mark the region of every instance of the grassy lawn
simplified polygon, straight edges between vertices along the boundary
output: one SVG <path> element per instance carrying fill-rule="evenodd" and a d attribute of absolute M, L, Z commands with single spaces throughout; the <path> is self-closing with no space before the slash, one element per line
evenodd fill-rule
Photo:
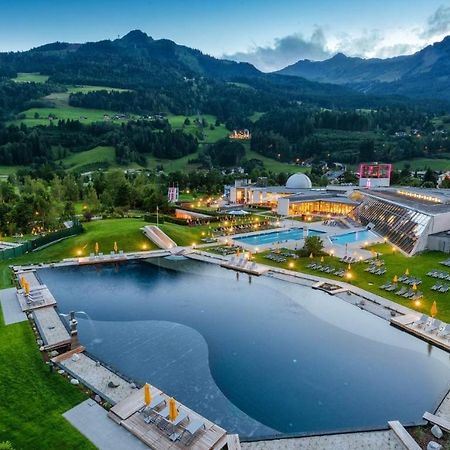
<path fill-rule="evenodd" d="M 27 82 L 44 83 L 48 80 L 49 76 L 38 73 L 18 73 L 16 78 L 11 79 L 16 82 Z"/>
<path fill-rule="evenodd" d="M 169 223 L 160 224 L 160 228 L 172 239 L 179 245 L 184 246 L 189 246 L 193 244 L 201 244 L 201 239 L 207 236 L 209 229 L 209 225 L 204 225 L 192 227 Z M 214 223 L 211 227 L 212 228 L 218 227 Z"/>
<path fill-rule="evenodd" d="M 204 137 L 203 143 L 213 143 L 219 140 L 228 136 L 229 132 L 222 123 L 219 127 L 215 127 L 216 118 L 215 116 L 209 115 L 204 115 L 198 116 L 194 115 L 190 116 L 178 115 L 168 115 L 167 118 L 171 126 L 175 129 L 182 129 L 186 132 L 194 134 L 202 128 L 196 125 L 194 121 L 196 118 L 200 117 L 200 119 L 204 118 L 207 122 L 208 126 L 203 129 Z M 185 126 L 184 122 L 187 116 L 190 121 L 190 125 Z M 209 129 L 209 125 L 214 125 L 214 130 Z"/>
<path fill-rule="evenodd" d="M 18 125 L 23 123 L 30 127 L 41 125 L 49 125 L 51 121 L 47 118 L 50 115 L 55 118 L 53 121 L 54 122 L 60 119 L 65 120 L 78 120 L 82 123 L 88 124 L 99 121 L 104 121 L 104 115 L 113 116 L 115 112 L 104 110 L 83 108 L 79 108 L 66 105 L 67 106 L 56 106 L 53 108 L 32 108 L 22 112 L 25 116 L 25 118 L 16 120 L 10 123 Z M 121 120 L 114 120 L 113 123 L 123 123 L 127 121 L 127 119 Z M 40 116 L 36 119 L 35 117 L 36 112 Z"/>
<path fill-rule="evenodd" d="M 429 270 L 434 269 L 446 270 L 439 262 L 447 259 L 448 255 L 438 252 L 427 252 L 410 258 L 403 255 L 397 251 L 394 253 L 389 245 L 381 244 L 371 247 L 381 254 L 381 258 L 385 261 L 386 274 L 382 276 L 374 275 L 365 271 L 367 264 L 363 262 L 351 265 L 352 283 L 361 288 L 423 313 L 430 314 L 432 303 L 436 301 L 438 309 L 438 318 L 450 324 L 450 294 L 436 293 L 430 289 L 438 280 L 425 275 Z M 391 281 L 395 275 L 400 276 L 405 272 L 408 267 L 411 276 L 422 278 L 422 283 L 418 287 L 418 291 L 423 292 L 424 297 L 419 304 L 390 292 L 378 288 L 387 281 Z M 302 258 L 289 260 L 283 263 L 277 263 L 264 258 L 264 252 L 254 256 L 256 261 L 265 264 L 337 280 L 344 280 L 333 275 L 310 269 L 306 267 L 312 260 L 307 258 Z M 324 264 L 346 269 L 348 265 L 341 263 L 336 257 L 326 256 L 324 260 Z M 312 261 L 319 262 L 318 257 Z M 404 284 L 399 283 L 399 288 Z"/>
<path fill-rule="evenodd" d="M 421 158 L 414 159 L 401 161 L 399 161 L 394 163 L 394 167 L 398 169 L 402 169 L 405 165 L 409 164 L 411 170 L 425 170 L 426 168 L 430 168 L 433 170 L 450 170 L 450 159 L 443 159 Z"/>
<path fill-rule="evenodd" d="M 31 328 L 28 322 L 4 326 L 2 314 L 0 309 L 0 390 L 1 394 L 0 411 L 0 441 L 9 440 L 15 449 L 31 449 L 29 450 L 60 448 L 81 449 L 92 449 L 96 448 L 63 418 L 61 414 L 88 398 L 83 392 L 55 373 L 51 374 L 42 360 Z"/>
<path fill-rule="evenodd" d="M 270 158 L 264 156 L 254 151 L 247 149 L 246 154 L 246 159 L 257 159 L 262 161 L 266 169 L 274 173 L 284 172 L 294 174 L 292 173 L 303 172 L 301 173 L 309 172 L 309 168 L 283 162 Z"/>
<path fill-rule="evenodd" d="M 72 154 L 62 160 L 61 161 L 66 168 L 70 170 L 76 170 L 81 168 L 87 165 L 99 163 L 106 163 L 109 165 L 115 165 L 115 150 L 113 147 L 103 146 L 99 146 L 89 150 Z"/>
<path fill-rule="evenodd" d="M 0 165 L 0 176 L 4 176 L 6 177 L 16 172 L 22 166 L 8 166 Z"/>

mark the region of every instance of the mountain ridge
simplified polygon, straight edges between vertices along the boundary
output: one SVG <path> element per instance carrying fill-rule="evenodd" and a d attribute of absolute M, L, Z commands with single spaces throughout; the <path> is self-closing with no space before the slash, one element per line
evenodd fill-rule
<path fill-rule="evenodd" d="M 324 61 L 301 60 L 276 72 L 278 74 L 290 76 L 296 76 L 319 82 L 336 84 L 349 86 L 359 91 L 376 94 L 405 95 L 412 97 L 433 97 L 450 99 L 450 36 L 446 36 L 443 40 L 427 46 L 412 55 L 402 55 L 389 58 L 372 58 L 350 57 L 340 53 Z"/>

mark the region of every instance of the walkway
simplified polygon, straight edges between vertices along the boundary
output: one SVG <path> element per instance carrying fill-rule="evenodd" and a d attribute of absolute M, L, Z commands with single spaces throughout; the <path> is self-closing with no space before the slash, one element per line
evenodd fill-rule
<path fill-rule="evenodd" d="M 53 306 L 49 306 L 33 310 L 33 316 L 34 320 L 44 345 L 43 344 L 45 350 L 49 350 L 62 347 L 70 344 L 71 340 L 68 332 L 61 320 L 56 310 Z"/>
<path fill-rule="evenodd" d="M 65 418 L 100 450 L 149 450 L 147 446 L 133 436 L 123 428 L 118 426 L 107 417 L 107 411 L 91 399 L 85 401 L 63 414 Z"/>
<path fill-rule="evenodd" d="M 274 440 L 262 441 L 247 443 L 241 442 L 242 450 L 338 450 L 348 450 L 352 449 L 363 450 L 404 450 L 403 446 L 391 430 L 387 431 L 382 431 L 340 434 L 334 435 Z"/>
<path fill-rule="evenodd" d="M 27 316 L 22 310 L 18 301 L 15 288 L 6 289 L 0 290 L 0 302 L 3 314 L 3 318 L 5 325 L 9 325 L 27 320 Z"/>

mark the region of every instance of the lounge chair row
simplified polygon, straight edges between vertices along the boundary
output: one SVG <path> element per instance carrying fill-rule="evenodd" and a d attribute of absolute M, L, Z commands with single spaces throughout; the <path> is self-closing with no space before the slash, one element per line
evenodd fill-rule
<path fill-rule="evenodd" d="M 431 277 L 450 281 L 450 273 L 437 270 L 432 270 L 428 272 L 427 275 Z"/>
<path fill-rule="evenodd" d="M 432 318 L 425 314 L 423 314 L 418 321 L 414 322 L 413 326 L 414 324 L 418 328 L 423 328 L 425 332 L 432 334 L 433 333 L 440 337 L 445 337 L 446 339 L 450 339 L 450 324 L 443 324 L 440 320 Z"/>
<path fill-rule="evenodd" d="M 307 267 L 312 269 L 313 270 L 317 270 L 326 273 L 333 274 L 340 277 L 343 277 L 345 273 L 345 270 L 325 265 L 323 265 L 315 263 L 312 263 L 307 265 Z"/>
<path fill-rule="evenodd" d="M 411 286 L 415 284 L 418 285 L 422 283 L 422 281 L 420 278 L 414 277 L 410 277 L 406 275 L 401 275 L 398 279 L 398 281 L 405 283 L 403 284 L 411 285 Z"/>
<path fill-rule="evenodd" d="M 350 263 L 350 264 L 358 262 L 358 259 L 350 256 L 345 256 L 339 260 L 344 263 Z"/>
<path fill-rule="evenodd" d="M 441 264 L 445 265 L 446 266 L 450 267 L 450 258 L 446 260 L 441 262 Z"/>
<path fill-rule="evenodd" d="M 365 271 L 371 273 L 375 275 L 383 275 L 386 273 L 386 269 L 385 268 L 381 268 L 374 265 L 372 265 L 365 269 Z"/>
<path fill-rule="evenodd" d="M 396 283 L 391 282 L 387 282 L 379 287 L 381 288 L 379 289 L 383 289 L 390 292 L 394 292 L 395 290 L 395 294 L 412 300 L 418 300 L 422 298 L 423 297 L 423 293 L 419 291 L 416 292 L 414 289 L 408 289 L 408 288 L 404 286 L 399 289 L 398 288 L 398 284 Z"/>
<path fill-rule="evenodd" d="M 279 254 L 271 253 L 268 254 L 264 256 L 267 259 L 277 262 L 282 263 L 280 262 L 284 262 L 288 259 L 286 257 Z"/>
<path fill-rule="evenodd" d="M 431 289 L 437 292 L 444 293 L 448 292 L 450 290 L 450 286 L 446 284 L 441 283 L 437 283 L 431 287 Z"/>
<path fill-rule="evenodd" d="M 199 434 L 201 430 L 205 429 L 205 424 L 202 420 L 192 419 L 184 409 L 178 407 L 178 415 L 174 421 L 169 420 L 169 405 L 164 395 L 157 395 L 152 401 L 149 406 L 145 407 L 141 412 L 143 415 L 145 423 L 154 424 L 169 437 L 170 440 L 179 442 L 186 446 L 189 446 Z"/>

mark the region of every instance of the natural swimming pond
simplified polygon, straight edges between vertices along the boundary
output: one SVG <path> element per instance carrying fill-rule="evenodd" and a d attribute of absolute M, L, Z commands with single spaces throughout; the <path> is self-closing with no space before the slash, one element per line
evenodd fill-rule
<path fill-rule="evenodd" d="M 291 229 L 262 233 L 240 237 L 233 238 L 233 240 L 247 244 L 252 245 L 263 245 L 270 244 L 278 242 L 284 242 L 290 240 L 300 240 L 304 238 L 303 228 L 293 228 Z M 325 234 L 325 232 L 320 231 L 312 229 L 307 230 L 307 236 L 317 236 Z"/>
<path fill-rule="evenodd" d="M 120 266 L 108 265 L 41 269 L 38 274 L 57 299 L 60 312 L 78 311 L 79 337 L 90 353 L 136 381 L 148 381 L 231 432 L 237 432 L 246 437 L 290 433 L 327 432 L 337 430 L 385 427 L 388 420 L 397 419 L 406 424 L 420 422 L 424 410 L 433 411 L 450 386 L 450 359 L 448 354 L 390 326 L 387 322 L 323 292 L 263 276 L 252 278 L 252 284 L 241 274 L 238 281 L 234 272 L 207 264 L 183 259 L 155 259 L 148 262 L 129 263 Z"/>

